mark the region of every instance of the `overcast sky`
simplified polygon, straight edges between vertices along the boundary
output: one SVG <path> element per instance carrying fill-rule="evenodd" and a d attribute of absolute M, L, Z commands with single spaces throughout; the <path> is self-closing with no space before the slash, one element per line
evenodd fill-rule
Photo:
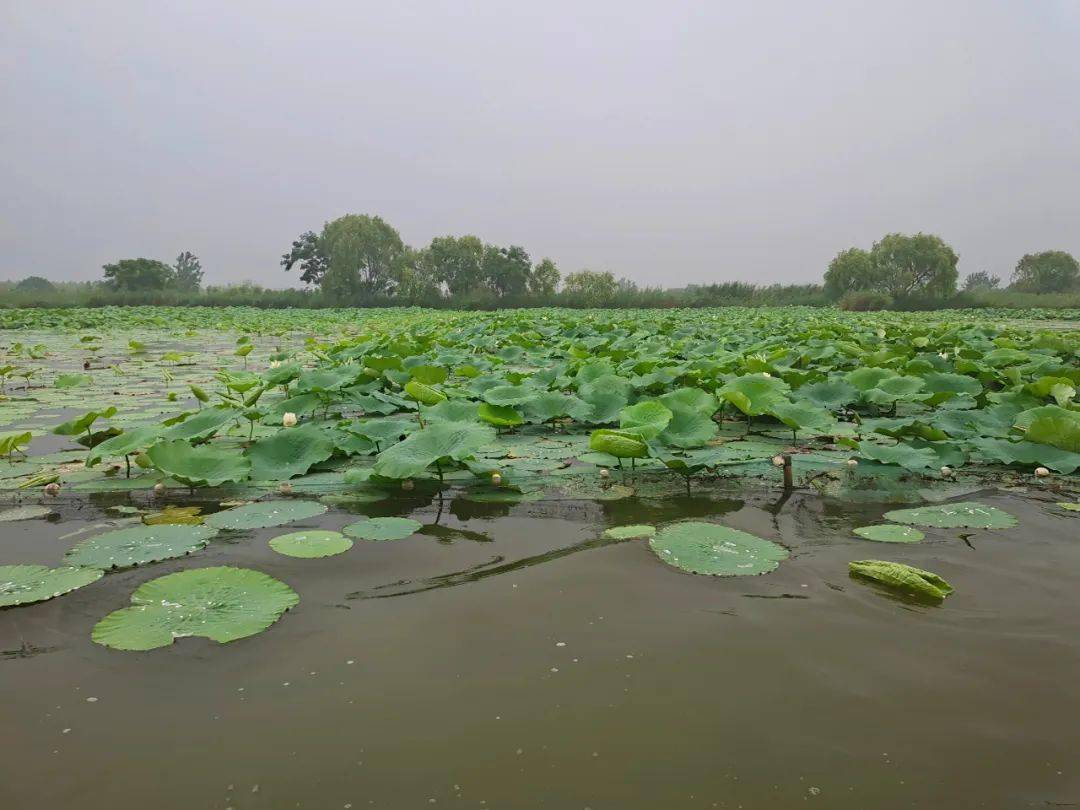
<path fill-rule="evenodd" d="M 538 3 L 387 0 L 157 2 L 5 0 L 0 5 L 0 278 L 94 279 L 105 262 L 138 255 L 171 260 L 183 249 L 200 255 L 210 283 L 251 280 L 274 287 L 297 283 L 276 264 L 295 236 L 343 213 L 379 213 L 417 247 L 440 235 L 468 233 L 554 259 L 565 272 L 585 267 L 615 271 L 641 284 L 670 286 L 737 279 L 761 283 L 816 281 L 835 252 L 894 231 L 939 233 L 960 253 L 962 274 L 984 269 L 1007 277 L 1023 252 L 1062 248 L 1080 256 L 1080 0 L 1002 0 L 719 2 L 546 0 Z"/>

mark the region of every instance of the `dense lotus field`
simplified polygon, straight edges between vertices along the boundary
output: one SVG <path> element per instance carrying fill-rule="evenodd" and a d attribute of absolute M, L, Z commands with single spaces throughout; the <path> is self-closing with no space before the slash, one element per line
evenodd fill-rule
<path fill-rule="evenodd" d="M 713 483 L 779 485 L 786 471 L 791 486 L 816 490 L 826 497 L 906 503 L 955 499 L 996 483 L 1050 494 L 1062 510 L 1074 511 L 1080 452 L 1080 407 L 1076 403 L 1080 333 L 1071 321 L 1002 321 L 1002 313 L 856 314 L 817 309 L 634 311 L 521 310 L 484 313 L 384 310 L 275 311 L 138 308 L 4 312 L 0 343 L 0 522 L 50 515 L 49 498 L 141 494 L 139 505 L 111 504 L 134 524 L 82 540 L 65 555 L 63 567 L 0 566 L 0 607 L 47 599 L 90 583 L 108 571 L 198 552 L 216 534 L 282 525 L 337 509 L 363 513 L 365 505 L 435 499 L 506 505 L 548 499 L 613 500 L 707 493 Z M 222 567 L 179 572 L 146 583 L 93 630 L 96 642 L 121 649 L 151 649 L 192 633 L 227 642 L 264 629 L 299 599 L 288 586 L 254 570 Z M 717 524 L 683 521 L 663 526 L 613 526 L 605 535 L 611 542 L 646 537 L 659 559 L 685 571 L 722 576 L 767 573 L 789 556 L 785 546 Z M 1005 528 L 1016 524 L 1010 515 L 975 501 L 888 512 L 889 523 L 858 528 L 858 536 L 877 542 L 910 543 L 924 538 L 915 526 Z M 295 531 L 272 539 L 271 548 L 290 557 L 321 557 L 346 552 L 355 539 L 375 541 L 407 538 L 422 526 L 408 517 L 369 517 L 336 531 Z M 944 599 L 952 587 L 934 574 L 888 560 L 855 560 L 850 573 L 932 599 Z M 218 616 L 212 605 L 235 607 Z"/>

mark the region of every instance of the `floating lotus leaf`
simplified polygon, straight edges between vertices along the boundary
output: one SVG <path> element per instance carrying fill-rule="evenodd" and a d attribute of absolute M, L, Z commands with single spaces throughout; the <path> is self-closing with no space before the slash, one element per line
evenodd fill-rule
<path fill-rule="evenodd" d="M 336 531 L 315 530 L 295 532 L 274 537 L 269 542 L 270 547 L 275 551 L 286 556 L 301 558 L 318 558 L 337 555 L 351 549 L 353 541 Z"/>
<path fill-rule="evenodd" d="M 205 523 L 217 529 L 228 530 L 249 530 L 272 527 L 324 514 L 328 510 L 325 505 L 313 501 L 299 500 L 271 500 L 254 502 L 215 513 L 206 517 Z"/>
<path fill-rule="evenodd" d="M 1074 502 L 1059 502 L 1055 505 L 1067 511 L 1080 512 L 1080 503 Z"/>
<path fill-rule="evenodd" d="M 976 528 L 995 529 L 1010 528 L 1018 525 L 1017 520 L 1010 514 L 994 507 L 972 502 L 962 502 L 936 506 L 897 510 L 885 513 L 885 519 L 898 523 L 944 528 Z"/>
<path fill-rule="evenodd" d="M 656 532 L 656 528 L 651 525 L 625 525 L 627 526 L 610 527 L 602 533 L 604 537 L 612 539 L 624 539 L 647 538 L 654 536 Z"/>
<path fill-rule="evenodd" d="M 408 518 L 392 517 L 377 517 L 364 520 L 346 526 L 341 530 L 349 536 L 364 540 L 385 541 L 404 539 L 415 533 L 423 527 L 422 523 Z"/>
<path fill-rule="evenodd" d="M 495 439 L 495 432 L 489 427 L 477 424 L 454 422 L 439 422 L 428 426 L 380 453 L 374 467 L 376 474 L 389 478 L 400 479 L 411 478 L 421 474 L 431 465 L 440 459 L 446 458 L 459 461 L 474 454 L 478 450 Z"/>
<path fill-rule="evenodd" d="M 105 570 L 130 567 L 183 556 L 204 548 L 217 532 L 215 528 L 203 525 L 161 525 L 151 526 L 142 525 L 107 532 L 87 538 L 76 545 L 65 555 L 64 561 L 72 565 L 92 567 Z"/>
<path fill-rule="evenodd" d="M 33 504 L 29 504 L 2 510 L 0 510 L 0 522 L 9 522 L 46 517 L 53 514 L 53 510 L 46 506 Z"/>
<path fill-rule="evenodd" d="M 202 510 L 200 506 L 179 506 L 171 505 L 166 507 L 162 511 L 143 515 L 140 520 L 146 525 L 199 525 L 205 522 L 201 514 Z"/>
<path fill-rule="evenodd" d="M 81 567 L 66 567 L 50 568 L 38 565 L 9 565 L 0 567 L 0 608 L 26 604 L 48 600 L 92 583 L 103 576 L 103 571 L 97 568 Z"/>
<path fill-rule="evenodd" d="M 853 577 L 865 579 L 912 595 L 937 601 L 941 601 L 952 593 L 953 589 L 949 583 L 936 574 L 896 562 L 876 560 L 863 560 L 849 562 L 849 572 Z"/>
<path fill-rule="evenodd" d="M 312 423 L 299 427 L 282 429 L 272 436 L 255 442 L 244 452 L 251 463 L 251 479 L 256 480 L 283 480 L 306 473 L 312 466 L 329 458 L 334 453 L 334 441 Z"/>
<path fill-rule="evenodd" d="M 922 532 L 909 526 L 882 524 L 858 527 L 853 530 L 855 534 L 865 539 L 880 542 L 903 543 L 915 543 L 923 540 L 925 536 Z"/>
<path fill-rule="evenodd" d="M 115 611 L 104 618 L 93 629 L 92 638 L 96 643 L 116 649 L 143 651 L 171 645 L 177 638 L 201 636 L 223 644 L 257 634 L 269 628 L 285 612 L 299 603 L 299 597 L 288 585 L 259 571 L 232 567 L 208 567 L 174 573 L 144 583 L 131 595 L 132 606 Z"/>
<path fill-rule="evenodd" d="M 717 524 L 687 521 L 666 526 L 650 539 L 650 547 L 665 563 L 691 573 L 719 576 L 734 576 L 763 574 L 776 569 L 781 561 L 788 558 L 789 552 L 780 545 L 741 531 Z"/>
<path fill-rule="evenodd" d="M 240 481 L 248 477 L 251 466 L 250 461 L 237 451 L 221 449 L 210 446 L 193 446 L 183 439 L 157 443 L 146 453 L 154 467 L 166 475 L 190 486 L 217 486 L 226 482 Z"/>

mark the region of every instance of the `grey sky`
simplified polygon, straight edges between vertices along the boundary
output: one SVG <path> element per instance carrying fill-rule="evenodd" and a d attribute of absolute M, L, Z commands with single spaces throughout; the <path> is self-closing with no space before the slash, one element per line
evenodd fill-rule
<path fill-rule="evenodd" d="M 198 253 L 211 283 L 249 279 L 275 287 L 297 282 L 278 268 L 277 259 L 297 234 L 346 212 L 382 214 L 416 247 L 438 235 L 470 233 L 554 258 L 563 270 L 606 268 L 649 286 L 740 279 L 762 283 L 818 280 L 835 252 L 897 230 L 938 232 L 959 251 L 962 273 L 983 269 L 1006 276 L 1024 252 L 1055 248 L 1080 254 L 1080 0 L 849 2 L 462 2 L 331 0 L 309 2 L 64 2 L 5 0 L 0 11 L 0 205 L 1 279 L 37 274 L 57 279 L 97 279 L 103 262 L 138 254 L 170 260 L 183 249 Z"/>

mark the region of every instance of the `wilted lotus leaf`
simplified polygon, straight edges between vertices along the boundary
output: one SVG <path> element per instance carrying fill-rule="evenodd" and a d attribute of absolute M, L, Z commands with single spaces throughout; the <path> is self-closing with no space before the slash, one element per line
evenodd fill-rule
<path fill-rule="evenodd" d="M 650 546 L 663 562 L 691 573 L 719 576 L 734 576 L 763 574 L 776 569 L 781 561 L 788 558 L 789 552 L 780 545 L 747 533 L 718 524 L 688 521 L 669 525 L 660 530 L 650 541 Z"/>
<path fill-rule="evenodd" d="M 941 528 L 978 528 L 993 529 L 1010 528 L 1019 524 L 1012 515 L 999 509 L 974 502 L 962 502 L 935 506 L 890 511 L 884 514 L 885 519 L 899 523 L 919 525 Z"/>
<path fill-rule="evenodd" d="M 0 567 L 0 607 L 7 607 L 43 601 L 62 595 L 100 579 L 104 572 L 100 569 L 87 567 L 68 567 L 50 568 L 38 565 L 10 565 Z"/>
<path fill-rule="evenodd" d="M 849 562 L 849 571 L 853 577 L 866 579 L 885 586 L 919 597 L 940 601 L 952 593 L 953 589 L 946 581 L 936 574 L 896 562 L 876 560 L 863 560 Z"/>
<path fill-rule="evenodd" d="M 116 649 L 143 651 L 171 645 L 177 638 L 201 636 L 223 644 L 265 631 L 286 611 L 299 603 L 299 596 L 286 584 L 258 571 L 231 567 L 210 567 L 183 571 L 155 579 L 141 585 L 131 596 L 132 606 L 115 611 L 104 618 L 93 629 L 92 638 L 96 643 Z"/>
<path fill-rule="evenodd" d="M 206 526 L 170 525 L 146 526 L 142 525 L 108 532 L 87 538 L 68 551 L 64 558 L 67 564 L 99 568 L 105 570 L 130 567 L 183 556 L 204 548 L 217 529 Z"/>
<path fill-rule="evenodd" d="M 327 510 L 326 506 L 316 502 L 301 500 L 272 500 L 251 503 L 235 507 L 212 514 L 205 519 L 206 525 L 223 530 L 248 530 L 272 527 L 324 514 Z"/>

